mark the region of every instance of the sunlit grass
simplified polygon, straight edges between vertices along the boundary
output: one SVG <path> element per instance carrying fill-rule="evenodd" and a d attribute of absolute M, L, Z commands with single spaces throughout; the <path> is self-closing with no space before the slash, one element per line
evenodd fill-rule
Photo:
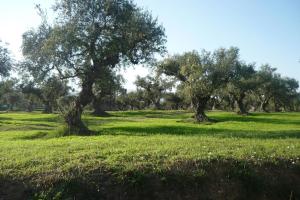
<path fill-rule="evenodd" d="M 279 160 L 285 160 L 291 165 L 299 164 L 300 150 L 300 113 L 275 113 L 267 114 L 257 113 L 246 117 L 238 116 L 233 113 L 219 112 L 210 112 L 209 116 L 219 122 L 211 124 L 197 124 L 185 121 L 193 115 L 182 111 L 134 111 L 130 112 L 112 112 L 110 117 L 94 117 L 89 115 L 85 115 L 85 121 L 91 129 L 95 131 L 95 135 L 85 137 L 79 136 L 59 137 L 59 131 L 62 127 L 62 120 L 59 116 L 54 114 L 48 115 L 36 113 L 6 113 L 0 114 L 0 176 L 27 177 L 45 175 L 52 175 L 63 176 L 75 170 L 85 172 L 104 167 L 109 169 L 125 171 L 143 169 L 157 171 L 166 169 L 171 165 L 179 161 L 216 160 L 230 160 L 246 161 L 258 163 L 271 162 L 275 163 Z"/>

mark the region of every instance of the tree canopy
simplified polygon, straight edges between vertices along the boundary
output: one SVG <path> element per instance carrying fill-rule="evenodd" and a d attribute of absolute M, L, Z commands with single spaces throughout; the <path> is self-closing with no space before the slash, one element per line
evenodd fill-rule
<path fill-rule="evenodd" d="M 10 53 L 5 44 L 0 40 L 0 76 L 4 76 L 5 77 L 9 76 L 9 73 L 12 67 L 13 63 Z"/>
<path fill-rule="evenodd" d="M 25 33 L 23 37 L 23 53 L 26 59 L 23 66 L 25 66 L 38 76 L 42 77 L 47 75 L 54 71 L 62 78 L 78 78 L 81 83 L 81 91 L 76 99 L 73 103 L 72 109 L 67 113 L 65 117 L 68 127 L 71 132 L 83 133 L 88 132 L 81 120 L 81 115 L 84 107 L 92 101 L 92 92 L 93 84 L 106 68 L 114 68 L 122 65 L 135 64 L 149 62 L 153 57 L 153 53 L 162 53 L 165 49 L 164 45 L 165 39 L 164 28 L 152 17 L 150 13 L 139 8 L 130 0 L 59 0 L 54 7 L 56 15 L 56 20 L 50 25 L 44 20 L 42 24 L 35 30 L 31 30 Z"/>
<path fill-rule="evenodd" d="M 146 103 L 147 101 L 147 106 L 152 106 L 156 109 L 160 109 L 161 107 L 161 101 L 166 91 L 171 89 L 173 85 L 173 83 L 164 79 L 161 77 L 157 76 L 153 77 L 148 75 L 149 76 L 147 76 L 143 78 L 139 76 L 138 76 L 136 81 L 135 82 L 136 85 L 138 89 L 143 91 L 143 96 Z"/>
<path fill-rule="evenodd" d="M 40 25 L 27 31 L 23 34 L 22 50 L 24 58 L 20 63 L 15 63 L 5 43 L 0 42 L 0 109 L 17 109 L 31 111 L 38 109 L 48 113 L 58 109 L 63 115 L 66 125 L 66 134 L 90 134 L 89 130 L 83 122 L 81 118 L 83 111 L 91 109 L 95 115 L 107 115 L 106 111 L 115 110 L 138 109 L 193 109 L 195 120 L 199 122 L 211 120 L 206 116 L 206 109 L 234 111 L 245 116 L 252 111 L 268 112 L 273 111 L 295 111 L 300 109 L 299 83 L 295 79 L 281 76 L 273 67 L 267 64 L 257 68 L 255 63 L 247 63 L 240 59 L 238 47 L 222 48 L 211 51 L 191 51 L 161 58 L 160 62 L 156 60 L 158 54 L 165 55 L 166 51 L 166 37 L 164 28 L 151 13 L 137 6 L 133 0 L 57 0 L 53 6 L 54 17 L 50 20 L 47 16 L 47 11 L 37 6 L 41 20 Z M 122 76 L 121 70 L 135 64 L 144 64 L 157 70 L 142 79 L 139 75 L 135 81 L 136 91 L 128 91 L 123 85 L 125 81 Z M 9 76 L 12 69 L 17 69 L 21 80 Z"/>
<path fill-rule="evenodd" d="M 221 48 L 212 53 L 203 50 L 200 54 L 195 51 L 186 53 L 182 55 L 176 55 L 161 62 L 158 66 L 158 71 L 167 75 L 174 76 L 178 78 L 183 84 L 183 89 L 188 97 L 189 97 L 192 105 L 196 113 L 195 117 L 197 121 L 207 121 L 208 117 L 205 115 L 204 111 L 208 102 L 213 94 L 214 91 L 223 85 L 225 85 L 234 74 L 234 71 L 239 61 L 239 50 L 233 47 L 229 49 L 225 49 Z"/>
<path fill-rule="evenodd" d="M 256 73 L 254 64 L 248 64 L 241 62 L 239 64 L 235 65 L 235 69 L 234 76 L 231 78 L 226 87 L 227 93 L 232 96 L 234 101 L 236 101 L 236 102 L 238 106 L 238 113 L 241 114 L 247 114 L 247 111 L 244 104 L 244 100 L 247 94 L 255 89 L 257 85 L 257 81 L 255 75 Z"/>

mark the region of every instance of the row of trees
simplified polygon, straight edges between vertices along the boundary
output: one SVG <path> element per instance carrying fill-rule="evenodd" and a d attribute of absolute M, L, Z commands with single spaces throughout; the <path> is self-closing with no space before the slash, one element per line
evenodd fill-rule
<path fill-rule="evenodd" d="M 119 110 L 152 108 L 159 109 L 194 109 L 196 121 L 205 121 L 209 120 L 205 113 L 205 109 L 214 109 L 233 110 L 237 108 L 239 114 L 246 115 L 249 110 L 299 110 L 298 82 L 293 79 L 281 77 L 274 68 L 264 64 L 257 72 L 254 64 L 249 64 L 240 60 L 238 48 L 220 49 L 213 52 L 204 51 L 198 52 L 194 51 L 168 57 L 159 62 L 154 62 L 154 54 L 164 54 L 166 38 L 163 27 L 153 18 L 149 12 L 141 9 L 130 0 L 60 0 L 53 6 L 56 17 L 52 23 L 48 22 L 47 13 L 38 7 L 42 20 L 40 26 L 24 33 L 22 47 L 24 60 L 14 65 L 22 80 L 18 82 L 11 79 L 4 79 L 0 85 L 0 98 L 13 106 L 12 99 L 5 101 L 7 95 L 18 94 L 17 100 L 23 99 L 27 101 L 27 110 L 32 110 L 32 104 L 43 105 L 45 112 L 49 113 L 54 109 L 59 110 L 63 115 L 70 134 L 88 134 L 89 130 L 81 120 L 82 112 L 88 107 L 94 107 L 94 114 L 101 115 L 106 115 L 106 110 Z M 136 81 L 137 90 L 129 93 L 122 86 L 124 80 L 117 72 L 119 68 L 142 63 L 151 64 L 155 69 L 155 76 L 138 77 Z M 1 44 L 0 55 L 0 75 L 6 78 L 13 65 L 7 48 Z M 77 88 L 77 90 L 71 90 L 70 86 Z"/>
<path fill-rule="evenodd" d="M 213 100 L 215 104 L 224 101 L 234 109 L 234 104 L 236 104 L 238 109 L 238 113 L 245 115 L 248 113 L 246 102 L 247 95 L 255 99 L 248 100 L 248 106 L 252 106 L 256 110 L 258 102 L 262 111 L 267 111 L 267 107 L 272 98 L 274 101 L 275 112 L 282 108 L 294 111 L 295 101 L 300 96 L 297 92 L 299 85 L 295 79 L 287 78 L 282 78 L 279 74 L 275 73 L 276 69 L 266 65 L 262 66 L 260 70 L 256 72 L 254 64 L 248 64 L 240 60 L 239 55 L 239 49 L 233 47 L 228 49 L 220 48 L 212 53 L 204 50 L 200 53 L 195 51 L 186 53 L 182 55 L 176 55 L 166 59 L 158 64 L 158 71 L 165 74 L 176 78 L 180 82 L 180 86 L 182 92 L 189 100 L 195 111 L 195 117 L 197 121 L 207 121 L 208 119 L 204 112 L 207 107 L 209 101 Z"/>
<path fill-rule="evenodd" d="M 11 110 L 9 111 L 18 110 L 24 110 L 30 112 L 39 108 L 43 109 L 43 113 L 52 113 L 53 111 L 58 109 L 58 99 L 69 94 L 70 90 L 66 83 L 60 80 L 56 77 L 52 77 L 39 84 L 31 82 L 27 83 L 22 81 L 18 81 L 17 79 L 13 78 L 2 80 L 0 83 L 0 100 L 1 110 Z"/>
<path fill-rule="evenodd" d="M 249 110 L 266 112 L 273 111 L 299 111 L 299 95 L 297 92 L 298 84 L 296 80 L 280 76 L 280 74 L 276 73 L 276 69 L 272 68 L 268 65 L 263 65 L 257 72 L 252 65 L 246 69 L 237 71 L 234 73 L 240 73 L 214 92 L 205 106 L 206 109 L 216 109 L 232 111 L 236 111 L 240 114 L 247 114 Z M 176 78 L 171 79 L 158 74 L 154 76 L 138 77 L 136 81 L 137 90 L 127 93 L 126 89 L 122 87 L 124 81 L 121 75 L 112 72 L 110 79 L 97 82 L 93 88 L 93 101 L 87 108 L 94 110 L 93 114 L 100 116 L 105 116 L 107 110 L 119 110 L 160 109 L 191 109 L 194 107 L 191 101 L 189 90 L 186 90 L 185 85 Z M 73 97 L 75 94 L 67 84 L 68 83 L 54 76 L 47 79 L 40 83 L 34 82 L 27 79 L 19 81 L 13 78 L 4 80 L 0 82 L 0 104 L 6 106 L 1 109 L 34 111 L 37 108 L 43 108 L 43 113 L 51 113 L 55 110 L 59 110 L 59 102 L 62 98 Z"/>
<path fill-rule="evenodd" d="M 300 100 L 298 90 L 299 86 L 297 80 L 290 78 L 281 76 L 275 69 L 268 65 L 263 65 L 257 71 L 255 64 L 247 64 L 239 59 L 239 52 L 238 48 L 225 49 L 221 48 L 212 53 L 203 50 L 201 53 L 195 51 L 169 57 L 156 64 L 156 75 L 152 77 L 148 76 L 144 78 L 138 77 L 136 83 L 137 91 L 120 96 L 117 100 L 126 102 L 127 108 L 136 109 L 152 108 L 159 109 L 195 109 L 195 117 L 197 121 L 205 121 L 209 120 L 205 114 L 205 109 L 215 109 L 235 111 L 239 114 L 247 115 L 250 110 L 266 112 L 273 111 L 299 111 Z"/>

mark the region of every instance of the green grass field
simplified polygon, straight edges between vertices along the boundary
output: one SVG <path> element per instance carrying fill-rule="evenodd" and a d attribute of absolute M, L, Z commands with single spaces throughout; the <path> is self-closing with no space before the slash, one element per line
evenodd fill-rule
<path fill-rule="evenodd" d="M 218 122 L 209 124 L 194 124 L 191 119 L 192 114 L 181 111 L 133 111 L 129 112 L 111 112 L 109 117 L 94 117 L 87 114 L 84 118 L 86 123 L 96 134 L 92 136 L 71 136 L 61 137 L 62 127 L 62 119 L 56 114 L 49 115 L 37 113 L 0 113 L 0 181 L 0 199 L 21 199 L 25 196 L 29 199 L 103 199 L 200 199 L 245 199 L 255 197 L 255 199 L 299 199 L 300 185 L 300 113 L 273 113 L 267 114 L 255 113 L 245 117 L 225 112 L 209 112 L 209 116 Z"/>

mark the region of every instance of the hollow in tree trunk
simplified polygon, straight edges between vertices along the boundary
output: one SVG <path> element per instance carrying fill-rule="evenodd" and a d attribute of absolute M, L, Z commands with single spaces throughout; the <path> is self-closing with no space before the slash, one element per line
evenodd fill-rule
<path fill-rule="evenodd" d="M 205 109 L 208 101 L 209 101 L 210 97 L 200 97 L 202 98 L 198 98 L 194 99 L 192 103 L 193 103 L 193 107 L 195 108 L 195 120 L 198 122 L 204 122 L 209 121 L 209 119 L 205 113 Z"/>

